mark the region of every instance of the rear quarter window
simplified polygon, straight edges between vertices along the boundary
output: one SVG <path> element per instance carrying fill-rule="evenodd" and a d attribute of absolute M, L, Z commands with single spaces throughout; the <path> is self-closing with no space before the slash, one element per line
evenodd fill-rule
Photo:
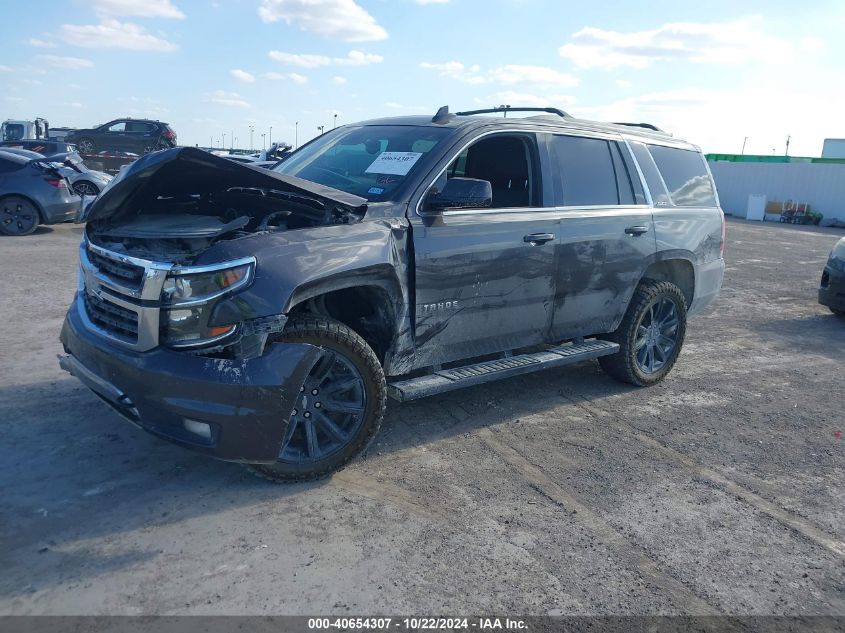
<path fill-rule="evenodd" d="M 712 181 L 707 171 L 702 157 L 697 151 L 651 145 L 647 147 L 663 177 L 672 205 L 680 207 L 710 207 L 717 206 Z"/>

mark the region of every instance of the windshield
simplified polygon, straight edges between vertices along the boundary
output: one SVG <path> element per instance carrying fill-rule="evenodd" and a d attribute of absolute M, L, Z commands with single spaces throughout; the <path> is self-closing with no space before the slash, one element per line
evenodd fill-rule
<path fill-rule="evenodd" d="M 295 153 L 273 169 L 278 172 L 302 178 L 374 201 L 388 200 L 417 166 L 424 161 L 424 156 L 454 131 L 450 129 L 424 126 L 365 126 L 354 128 L 342 128 L 331 132 Z"/>
<path fill-rule="evenodd" d="M 3 136 L 2 141 L 17 141 L 23 139 L 25 135 L 25 129 L 23 124 L 12 124 L 4 123 L 2 127 Z"/>

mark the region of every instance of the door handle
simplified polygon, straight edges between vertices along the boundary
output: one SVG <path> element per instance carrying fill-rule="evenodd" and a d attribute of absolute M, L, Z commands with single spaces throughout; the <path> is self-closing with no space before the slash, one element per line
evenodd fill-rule
<path fill-rule="evenodd" d="M 638 236 L 647 233 L 650 229 L 646 226 L 639 225 L 637 226 L 633 226 L 626 228 L 624 232 L 629 235 Z"/>
<path fill-rule="evenodd" d="M 555 239 L 555 235 L 551 233 L 536 233 L 523 236 L 523 241 L 530 244 L 531 246 L 535 246 L 544 244 Z"/>

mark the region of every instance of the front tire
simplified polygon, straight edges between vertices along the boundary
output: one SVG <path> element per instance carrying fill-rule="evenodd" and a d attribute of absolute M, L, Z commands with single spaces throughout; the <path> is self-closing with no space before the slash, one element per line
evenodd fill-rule
<path fill-rule="evenodd" d="M 598 358 L 603 370 L 617 380 L 638 386 L 649 386 L 660 382 L 671 370 L 680 352 L 684 340 L 686 328 L 687 306 L 683 293 L 676 285 L 665 281 L 644 280 L 637 288 L 626 313 L 618 329 L 604 338 L 619 344 L 620 350 L 615 354 Z"/>
<path fill-rule="evenodd" d="M 304 316 L 291 320 L 279 338 L 280 342 L 305 343 L 320 347 L 322 351 L 303 386 L 290 420 L 287 425 L 278 459 L 275 464 L 250 464 L 245 466 L 255 474 L 275 482 L 292 482 L 319 479 L 339 470 L 368 446 L 380 427 L 386 406 L 386 381 L 379 359 L 363 338 L 341 322 L 319 316 Z"/>

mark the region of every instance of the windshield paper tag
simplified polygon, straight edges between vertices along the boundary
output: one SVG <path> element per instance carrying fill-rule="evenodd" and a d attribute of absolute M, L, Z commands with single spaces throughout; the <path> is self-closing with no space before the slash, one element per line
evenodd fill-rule
<path fill-rule="evenodd" d="M 365 173 L 388 174 L 405 176 L 422 155 L 422 153 L 412 152 L 383 152 L 365 171 Z"/>

